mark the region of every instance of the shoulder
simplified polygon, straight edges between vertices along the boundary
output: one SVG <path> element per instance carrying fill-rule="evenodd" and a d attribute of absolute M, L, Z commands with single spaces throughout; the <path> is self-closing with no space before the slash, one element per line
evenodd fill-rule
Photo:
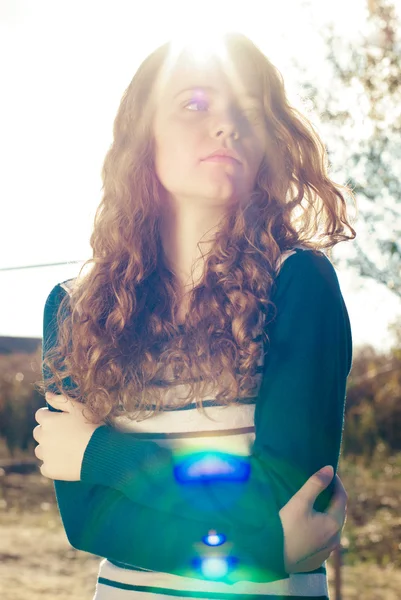
<path fill-rule="evenodd" d="M 60 287 L 61 288 L 70 295 L 71 295 L 73 288 L 74 290 L 74 285 L 76 281 L 76 278 L 70 278 L 58 284 Z"/>
<path fill-rule="evenodd" d="M 60 305 L 63 299 L 66 295 L 70 296 L 74 284 L 75 278 L 72 278 L 56 283 L 51 289 L 48 293 L 45 302 L 44 313 L 45 311 L 45 316 L 52 315 L 57 315 Z"/>
<path fill-rule="evenodd" d="M 295 279 L 301 282 L 306 279 L 310 280 L 314 279 L 327 281 L 333 283 L 333 281 L 338 281 L 337 273 L 332 263 L 324 252 L 299 246 L 282 254 L 279 261 L 279 266 L 276 272 L 276 280 Z"/>
<path fill-rule="evenodd" d="M 48 301 L 54 300 L 58 298 L 62 298 L 65 294 L 71 295 L 74 285 L 76 278 L 71 278 L 66 280 L 65 280 L 55 284 L 48 293 L 47 300 Z"/>
<path fill-rule="evenodd" d="M 352 334 L 350 320 L 335 268 L 329 258 L 323 252 L 309 249 L 298 249 L 286 258 L 275 281 L 273 289 L 272 299 L 277 311 L 273 319 L 276 339 L 289 340 L 302 339 L 304 343 L 308 340 L 325 339 L 330 349 L 335 340 L 345 348 L 344 352 L 347 362 L 347 373 L 349 373 L 352 365 Z"/>
<path fill-rule="evenodd" d="M 276 274 L 273 292 L 274 297 L 280 301 L 290 296 L 294 301 L 298 302 L 303 298 L 313 298 L 317 301 L 329 298 L 342 298 L 340 286 L 336 271 L 330 259 L 321 251 L 311 249 L 302 247 L 297 247 L 286 253 Z"/>

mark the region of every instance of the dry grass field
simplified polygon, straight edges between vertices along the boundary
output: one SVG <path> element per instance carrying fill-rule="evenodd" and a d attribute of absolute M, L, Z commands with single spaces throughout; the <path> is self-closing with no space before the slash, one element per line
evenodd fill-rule
<path fill-rule="evenodd" d="M 41 476 L 40 471 L 26 475 L 13 473 L 7 474 L 0 471 L 0 600 L 93 600 L 98 566 L 101 558 L 77 550 L 71 547 L 65 535 L 57 509 L 53 489 L 53 482 Z M 401 600 L 401 568 L 391 560 L 386 566 L 380 566 L 370 559 L 361 541 L 359 546 L 361 555 L 367 557 L 368 561 L 345 564 L 342 568 L 342 600 Z M 352 487 L 351 478 L 347 484 L 346 474 L 341 475 L 350 498 L 347 523 L 344 530 L 344 538 L 353 539 L 355 522 L 352 516 L 353 510 L 350 504 L 357 497 L 351 493 Z M 400 539 L 401 522 L 399 504 L 392 504 L 398 517 L 394 519 L 388 533 Z M 331 599 L 336 600 L 333 587 L 334 575 L 331 558 L 328 563 Z M 400 478 L 397 474 L 396 483 L 399 487 L 392 492 L 399 502 Z M 367 523 L 359 525 L 361 540 Z M 375 525 L 376 537 L 371 539 L 381 541 Z M 368 523 L 371 532 L 373 520 Z M 355 478 L 350 471 L 349 476 Z"/>

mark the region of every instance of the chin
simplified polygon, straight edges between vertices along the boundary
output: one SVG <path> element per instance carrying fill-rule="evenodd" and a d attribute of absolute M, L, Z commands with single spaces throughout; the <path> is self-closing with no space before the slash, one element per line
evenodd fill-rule
<path fill-rule="evenodd" d="M 214 182 L 208 185 L 198 187 L 196 195 L 198 196 L 200 195 L 205 198 L 209 198 L 213 201 L 228 202 L 233 201 L 237 199 L 245 193 L 241 185 L 241 187 L 234 185 L 234 182 L 225 180 L 227 181 L 221 182 Z M 201 189 L 203 192 L 202 194 Z"/>

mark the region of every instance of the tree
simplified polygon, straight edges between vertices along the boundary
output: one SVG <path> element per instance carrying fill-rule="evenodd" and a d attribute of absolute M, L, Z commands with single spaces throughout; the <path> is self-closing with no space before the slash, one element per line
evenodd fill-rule
<path fill-rule="evenodd" d="M 356 255 L 347 260 L 348 265 L 354 267 L 361 276 L 371 278 L 385 285 L 394 293 L 401 297 L 401 42 L 401 19 L 395 6 L 387 0 L 368 0 L 365 23 L 357 24 L 354 38 L 349 42 L 339 35 L 331 23 L 322 30 L 327 50 L 327 67 L 331 72 L 330 86 L 326 88 L 308 79 L 301 80 L 302 94 L 313 108 L 311 116 L 327 145 L 332 178 L 339 176 L 352 188 L 357 200 L 358 209 L 357 238 L 351 243 Z M 300 72 L 305 71 L 298 65 Z"/>

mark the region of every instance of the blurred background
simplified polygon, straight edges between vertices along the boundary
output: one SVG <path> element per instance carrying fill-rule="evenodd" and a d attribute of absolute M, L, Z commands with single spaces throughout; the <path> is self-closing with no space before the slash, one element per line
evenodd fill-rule
<path fill-rule="evenodd" d="M 354 349 L 353 367 L 348 380 L 346 416 L 339 472 L 350 498 L 341 549 L 327 561 L 332 599 L 394 600 L 401 598 L 401 101 L 401 0 L 302 0 L 257 0 L 190 3 L 174 1 L 2 0 L 0 7 L 0 73 L 2 88 L 0 103 L 0 465 L 0 597 L 5 600 L 92 599 L 100 558 L 74 549 L 68 543 L 57 510 L 52 481 L 40 475 L 32 431 L 36 424 L 34 413 L 45 401 L 32 387 L 40 375 L 43 310 L 46 297 L 55 284 L 76 275 L 83 261 L 90 257 L 89 239 L 95 210 L 101 198 L 100 170 L 112 138 L 113 121 L 122 95 L 140 62 L 158 45 L 196 23 L 199 28 L 236 29 L 252 38 L 282 72 L 290 101 L 309 117 L 328 149 L 331 179 L 351 186 L 357 199 L 358 215 L 349 204 L 358 238 L 333 248 L 333 259 L 351 321 Z"/>

